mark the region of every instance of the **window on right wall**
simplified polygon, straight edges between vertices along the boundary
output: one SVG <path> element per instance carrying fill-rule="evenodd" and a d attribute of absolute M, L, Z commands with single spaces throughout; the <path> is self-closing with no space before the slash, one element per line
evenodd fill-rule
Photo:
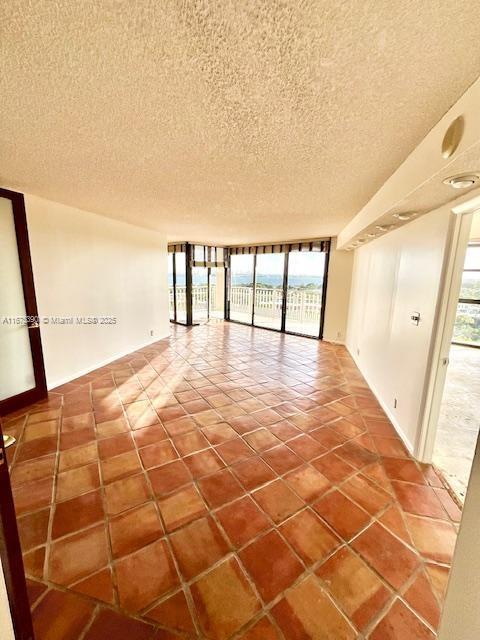
<path fill-rule="evenodd" d="M 480 242 L 469 243 L 467 250 L 465 263 L 462 277 L 462 281 L 453 336 L 453 343 L 471 346 L 480 347 Z"/>

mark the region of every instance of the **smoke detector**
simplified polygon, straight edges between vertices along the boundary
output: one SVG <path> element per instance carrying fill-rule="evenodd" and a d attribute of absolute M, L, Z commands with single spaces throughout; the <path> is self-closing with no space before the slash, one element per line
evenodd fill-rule
<path fill-rule="evenodd" d="M 410 220 L 416 214 L 412 213 L 397 213 L 393 214 L 393 217 L 399 220 L 404 221 Z"/>

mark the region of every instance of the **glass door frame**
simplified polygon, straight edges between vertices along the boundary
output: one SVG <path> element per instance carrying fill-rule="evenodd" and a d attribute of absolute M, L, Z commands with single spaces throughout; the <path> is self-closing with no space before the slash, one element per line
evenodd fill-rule
<path fill-rule="evenodd" d="M 35 385 L 34 387 L 9 398 L 0 401 L 0 415 L 4 415 L 45 398 L 48 394 L 46 380 L 37 304 L 36 300 L 27 224 L 24 198 L 23 194 L 0 188 L 0 197 L 11 201 L 15 230 L 25 306 L 29 339 L 32 357 Z"/>
<path fill-rule="evenodd" d="M 231 260 L 234 255 L 242 255 L 240 254 L 232 254 L 229 250 L 227 261 L 226 293 L 225 308 L 225 320 L 246 326 L 251 326 L 272 331 L 314 339 L 323 339 L 326 299 L 328 283 L 328 274 L 331 242 L 329 238 L 327 249 L 323 252 L 325 256 L 324 270 L 322 286 L 322 294 L 318 337 L 306 334 L 286 330 L 288 275 L 289 255 L 291 251 L 295 251 L 291 244 L 284 245 L 288 248 L 277 253 L 284 253 L 284 268 L 283 277 L 282 300 L 281 328 L 261 327 L 254 324 L 255 307 L 255 295 L 257 279 L 257 255 L 261 255 L 254 251 L 249 251 L 255 247 L 246 247 L 245 253 L 253 253 L 253 290 L 252 317 L 250 322 L 244 322 L 240 320 L 231 319 L 230 314 L 231 268 Z"/>
<path fill-rule="evenodd" d="M 172 272 L 173 294 L 173 305 L 174 317 L 169 319 L 171 323 L 186 326 L 193 323 L 191 321 L 192 316 L 191 299 L 191 273 L 189 274 L 188 262 L 189 254 L 189 247 L 188 243 L 180 243 L 178 247 L 184 246 L 184 250 L 177 251 L 176 248 L 172 251 L 167 250 L 170 255 L 172 255 Z M 186 318 L 185 322 L 178 320 L 177 305 L 177 294 L 176 261 L 176 255 L 179 253 L 185 253 L 185 276 L 186 298 Z M 190 296 L 188 294 L 190 288 Z"/>

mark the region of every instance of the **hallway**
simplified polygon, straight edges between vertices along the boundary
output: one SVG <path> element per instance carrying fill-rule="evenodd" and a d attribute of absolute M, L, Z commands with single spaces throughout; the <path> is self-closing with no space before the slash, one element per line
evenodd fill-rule
<path fill-rule="evenodd" d="M 194 638 L 261 640 L 308 638 L 317 639 L 427 640 L 435 637 L 460 517 L 459 510 L 433 469 L 413 462 L 345 349 L 328 343 L 218 321 L 189 330 L 173 325 L 171 336 L 52 391 L 48 401 L 31 407 L 28 413 L 6 417 L 3 432 L 16 436 L 19 444 L 9 450 L 12 482 L 37 640 L 124 638 L 167 640 Z"/>

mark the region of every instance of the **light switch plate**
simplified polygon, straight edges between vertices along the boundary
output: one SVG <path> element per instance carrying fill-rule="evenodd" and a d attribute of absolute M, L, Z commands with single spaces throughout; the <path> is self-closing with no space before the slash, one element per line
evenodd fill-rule
<path fill-rule="evenodd" d="M 418 326 L 420 321 L 420 313 L 418 312 L 413 312 L 410 317 L 412 324 L 414 324 Z"/>

